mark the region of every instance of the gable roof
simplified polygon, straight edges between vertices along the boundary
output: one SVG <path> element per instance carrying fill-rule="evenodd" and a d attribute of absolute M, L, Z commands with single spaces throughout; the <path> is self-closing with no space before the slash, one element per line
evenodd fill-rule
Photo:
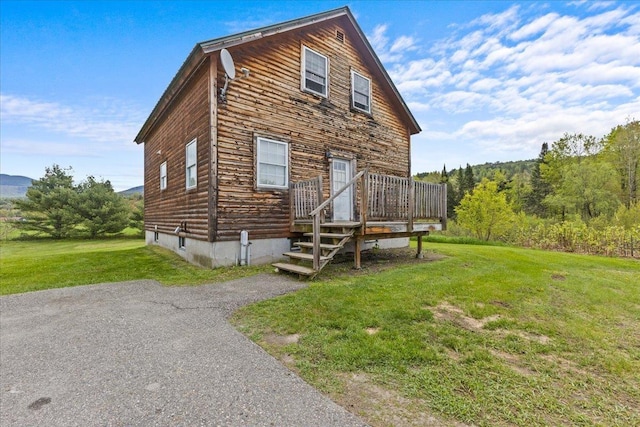
<path fill-rule="evenodd" d="M 161 97 L 134 140 L 138 144 L 143 143 L 147 134 L 188 80 L 192 72 L 199 68 L 204 62 L 208 54 L 230 47 L 286 32 L 325 21 L 345 17 L 359 37 L 357 41 L 363 49 L 363 60 L 371 64 L 383 82 L 384 88 L 390 92 L 392 101 L 396 104 L 403 119 L 407 122 L 411 134 L 419 133 L 421 129 L 369 42 L 367 38 L 356 21 L 349 8 L 345 6 L 340 8 L 260 28 L 202 42 L 197 43 Z"/>

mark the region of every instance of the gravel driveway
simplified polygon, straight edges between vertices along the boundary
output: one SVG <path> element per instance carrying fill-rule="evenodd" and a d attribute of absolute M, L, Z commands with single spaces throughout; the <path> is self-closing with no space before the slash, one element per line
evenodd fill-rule
<path fill-rule="evenodd" d="M 179 426 L 239 426 L 363 426 L 362 421 L 322 395 L 233 328 L 225 319 L 235 309 L 245 304 L 299 289 L 305 285 L 282 276 L 263 275 L 225 283 L 192 287 L 164 287 L 153 281 L 142 281 L 74 287 L 0 297 L 0 426 Z"/>

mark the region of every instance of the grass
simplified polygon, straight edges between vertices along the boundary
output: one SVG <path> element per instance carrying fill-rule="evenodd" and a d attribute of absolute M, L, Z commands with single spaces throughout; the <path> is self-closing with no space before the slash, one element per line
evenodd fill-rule
<path fill-rule="evenodd" d="M 336 401 L 354 409 L 374 425 L 422 425 L 432 415 L 446 425 L 456 422 L 478 425 L 640 425 L 640 265 L 637 261 L 494 246 L 428 243 L 424 247 L 444 257 L 438 261 L 407 264 L 373 274 L 335 275 L 329 280 L 314 282 L 302 291 L 240 309 L 231 319 L 240 329 L 314 385 L 332 396 Z"/>
<path fill-rule="evenodd" d="M 129 238 L 111 238 L 92 240 L 57 240 L 44 239 L 24 241 L 0 241 L 0 295 L 71 286 L 142 279 L 152 279 L 166 285 L 202 284 L 230 280 L 267 271 L 267 266 L 254 267 L 207 269 L 191 265 L 172 252 L 153 246 L 145 246 L 144 240 Z"/>

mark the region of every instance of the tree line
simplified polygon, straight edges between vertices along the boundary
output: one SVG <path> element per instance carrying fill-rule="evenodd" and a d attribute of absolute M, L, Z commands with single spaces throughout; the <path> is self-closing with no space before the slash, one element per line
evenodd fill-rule
<path fill-rule="evenodd" d="M 640 241 L 640 204 L 639 200 L 640 176 L 640 121 L 628 119 L 625 124 L 614 127 L 609 134 L 600 139 L 586 134 L 567 134 L 551 144 L 543 143 L 538 159 L 528 162 L 514 162 L 512 170 L 486 167 L 480 179 L 474 175 L 474 168 L 468 166 L 448 173 L 445 168 L 439 173 L 422 174 L 418 178 L 446 183 L 448 192 L 448 212 L 454 232 L 471 235 L 484 240 L 499 239 L 515 242 L 532 241 L 528 237 L 545 234 L 546 244 L 537 246 L 553 246 L 548 240 L 549 230 L 558 230 L 556 240 L 573 240 L 566 236 L 583 235 L 594 241 L 600 239 L 599 235 L 628 235 Z M 611 227 L 618 227 L 618 232 L 613 232 Z"/>
<path fill-rule="evenodd" d="M 128 227 L 143 230 L 143 202 L 141 197 L 126 198 L 116 193 L 109 180 L 98 180 L 91 175 L 75 186 L 71 168 L 63 168 L 55 164 L 51 167 L 46 167 L 44 177 L 34 181 L 27 191 L 25 199 L 15 200 L 15 206 L 21 216 L 13 223 L 17 228 L 26 232 L 48 235 L 57 239 L 84 236 L 94 238 L 102 235 L 119 233 Z"/>

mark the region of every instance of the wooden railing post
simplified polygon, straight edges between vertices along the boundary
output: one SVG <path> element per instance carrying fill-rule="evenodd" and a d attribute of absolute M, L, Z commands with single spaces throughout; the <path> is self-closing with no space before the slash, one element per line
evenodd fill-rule
<path fill-rule="evenodd" d="M 317 179 L 317 206 L 318 206 L 322 205 L 323 201 L 323 184 L 322 175 L 319 175 Z M 320 213 L 320 222 L 323 223 L 325 222 L 325 218 L 324 216 L 325 214 L 323 209 Z"/>
<path fill-rule="evenodd" d="M 409 179 L 409 193 L 408 198 L 409 196 L 408 205 L 408 221 L 407 228 L 409 232 L 413 232 L 414 211 L 415 203 L 415 184 L 414 180 L 411 176 Z"/>
<path fill-rule="evenodd" d="M 294 191 L 295 186 L 293 182 L 289 181 L 289 198 L 290 210 L 289 208 L 290 214 L 289 212 L 290 218 L 290 230 L 294 232 L 294 225 L 296 217 L 296 212 L 295 208 L 296 198 L 295 189 Z"/>
<path fill-rule="evenodd" d="M 313 218 L 313 268 L 316 272 L 320 270 L 320 236 L 320 214 L 316 214 Z"/>
<path fill-rule="evenodd" d="M 367 218 L 369 206 L 369 175 L 368 170 L 366 170 L 361 179 L 362 181 L 362 192 L 361 211 L 360 220 L 362 224 L 361 229 L 361 234 L 365 235 Z"/>
<path fill-rule="evenodd" d="M 446 230 L 447 220 L 447 188 L 446 183 L 442 183 L 444 184 L 441 184 L 441 207 L 440 211 L 442 228 L 444 230 Z"/>

